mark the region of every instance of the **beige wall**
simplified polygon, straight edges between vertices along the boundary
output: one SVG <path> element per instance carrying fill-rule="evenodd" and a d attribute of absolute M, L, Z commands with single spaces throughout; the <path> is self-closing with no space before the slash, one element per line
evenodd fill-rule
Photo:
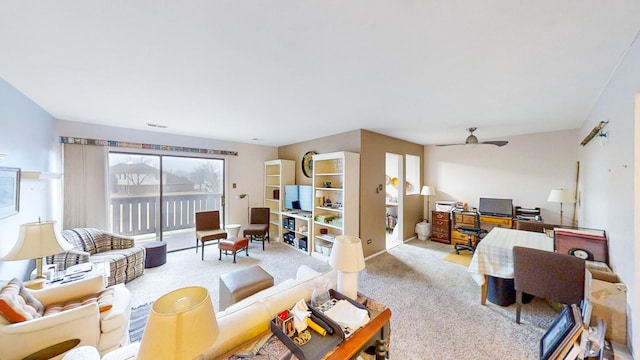
<path fill-rule="evenodd" d="M 432 210 L 436 200 L 445 200 L 465 202 L 477 208 L 480 197 L 505 198 L 513 199 L 513 206 L 532 207 L 540 207 L 545 222 L 560 223 L 560 205 L 546 201 L 551 190 L 555 188 L 567 188 L 574 194 L 576 187 L 577 147 L 577 130 L 569 130 L 503 138 L 510 143 L 503 147 L 480 145 L 474 148 L 468 148 L 464 146 L 450 146 L 446 147 L 426 146 L 425 151 L 426 162 L 425 177 L 427 183 L 435 187 L 437 195 L 429 197 Z M 574 216 L 573 204 L 563 204 L 564 223 L 568 224 Z M 591 224 L 577 224 L 584 227 Z"/>
<path fill-rule="evenodd" d="M 360 153 L 360 129 L 352 131 L 308 141 L 283 146 L 278 149 L 278 159 L 296 160 L 296 184 L 307 185 L 312 185 L 312 178 L 308 178 L 303 174 L 301 166 L 301 160 L 304 154 L 309 151 L 314 151 L 317 153 L 327 153 L 339 151 L 346 151 Z"/>
<path fill-rule="evenodd" d="M 304 176 L 301 169 L 300 160 L 306 151 L 315 151 L 319 153 L 325 153 L 339 151 L 347 151 L 360 153 L 360 238 L 362 239 L 365 257 L 384 250 L 386 246 L 385 217 L 385 192 L 376 193 L 375 189 L 381 184 L 385 185 L 385 154 L 390 152 L 402 155 L 411 154 L 422 157 L 423 146 L 400 140 L 365 130 L 358 130 L 280 147 L 278 153 L 280 159 L 296 160 L 296 184 L 312 184 L 312 179 Z M 402 222 L 405 240 L 415 235 L 413 230 L 415 223 L 422 220 L 422 199 L 419 195 L 405 196 L 404 218 Z"/>
<path fill-rule="evenodd" d="M 361 135 L 362 143 L 361 150 L 360 203 L 361 201 L 360 226 L 360 236 L 363 242 L 364 251 L 366 256 L 385 250 L 386 246 L 386 229 L 385 216 L 386 212 L 385 201 L 385 191 L 375 192 L 380 184 L 384 189 L 386 172 L 385 165 L 387 152 L 403 156 L 409 154 L 423 158 L 424 146 L 365 130 L 362 130 Z M 405 240 L 415 236 L 414 228 L 416 223 L 423 220 L 423 198 L 419 195 L 404 195 L 402 203 L 403 204 L 402 219 L 399 219 L 399 223 L 403 230 L 403 236 Z M 368 240 L 372 241 L 368 245 Z"/>

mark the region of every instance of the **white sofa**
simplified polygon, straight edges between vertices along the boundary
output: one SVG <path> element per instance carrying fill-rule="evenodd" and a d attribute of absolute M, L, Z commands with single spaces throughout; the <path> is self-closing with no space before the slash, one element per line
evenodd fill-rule
<path fill-rule="evenodd" d="M 337 275 L 335 270 L 321 273 L 303 265 L 297 270 L 296 279 L 290 279 L 252 295 L 232 305 L 225 310 L 216 314 L 217 319 L 220 330 L 218 338 L 211 348 L 196 358 L 202 360 L 217 359 L 234 348 L 269 329 L 271 320 L 282 310 L 291 308 L 300 299 L 310 300 L 315 284 L 315 279 L 320 276 L 325 276 L 329 279 L 328 288 L 336 288 Z M 138 349 L 139 342 L 104 355 L 101 360 L 111 360 L 134 359 Z M 91 349 L 80 348 L 68 352 L 63 360 L 81 359 L 86 360 L 99 360 L 97 353 Z"/>
<path fill-rule="evenodd" d="M 109 310 L 101 312 L 96 302 L 89 303 L 56 313 L 38 318 L 12 324 L 0 316 L 0 359 L 6 360 L 21 359 L 37 351 L 71 339 L 79 339 L 79 346 L 86 345 L 96 347 L 102 354 L 117 349 L 130 341 L 128 333 L 131 303 L 131 294 L 124 284 L 113 286 L 113 301 Z M 104 280 L 102 276 L 95 276 L 90 278 L 37 290 L 28 290 L 30 294 L 46 307 L 52 304 L 57 304 L 95 294 L 104 289 Z M 52 359 L 62 358 L 61 354 Z"/>
<path fill-rule="evenodd" d="M 217 318 L 220 331 L 216 341 L 210 349 L 198 358 L 202 360 L 216 359 L 239 345 L 269 329 L 271 320 L 280 312 L 285 309 L 290 309 L 300 299 L 310 300 L 315 284 L 316 277 L 325 276 L 329 281 L 329 288 L 336 288 L 337 272 L 333 270 L 323 273 L 314 270 L 307 266 L 303 265 L 298 268 L 295 279 L 289 279 L 270 288 L 265 289 L 230 306 L 224 311 L 218 313 Z"/>

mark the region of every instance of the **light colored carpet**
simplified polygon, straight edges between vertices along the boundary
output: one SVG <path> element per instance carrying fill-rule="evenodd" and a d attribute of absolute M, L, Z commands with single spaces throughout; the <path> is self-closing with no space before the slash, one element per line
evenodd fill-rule
<path fill-rule="evenodd" d="M 501 307 L 488 302 L 486 306 L 480 305 L 480 288 L 470 276 L 465 266 L 443 260 L 452 250 L 454 246 L 426 241 L 415 240 L 395 247 L 383 254 L 368 260 L 360 278 L 360 292 L 387 304 L 392 309 L 390 359 L 538 359 L 539 340 L 557 314 L 544 300 L 536 299 L 523 306 L 522 325 L 515 324 L 515 305 Z M 256 263 L 273 275 L 276 284 L 294 276 L 298 265 L 305 264 L 319 271 L 329 270 L 328 264 L 301 253 L 281 243 L 266 244 L 267 250 L 263 252 L 259 243 L 251 245 L 249 258 L 242 254 L 238 256 L 238 264 L 233 264 L 230 256 L 218 262 L 217 246 L 207 246 L 204 262 L 193 249 L 168 254 L 168 263 L 162 266 L 146 270 L 144 275 L 127 284 L 133 295 L 133 307 L 152 301 L 167 292 L 180 287 L 192 285 L 202 285 L 210 290 L 214 307 L 218 306 L 218 275 Z"/>
<path fill-rule="evenodd" d="M 472 257 L 473 255 L 472 253 L 467 251 L 463 251 L 459 254 L 458 254 L 454 251 L 444 257 L 444 260 L 447 261 L 462 265 L 468 267 L 471 262 Z"/>

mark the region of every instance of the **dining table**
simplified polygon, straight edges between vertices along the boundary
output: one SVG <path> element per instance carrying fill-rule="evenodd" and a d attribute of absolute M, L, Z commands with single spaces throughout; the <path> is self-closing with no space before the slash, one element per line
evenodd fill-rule
<path fill-rule="evenodd" d="M 489 276 L 497 277 L 507 279 L 514 279 L 514 273 L 513 246 L 519 246 L 554 252 L 554 239 L 545 233 L 520 230 L 498 227 L 494 227 L 478 244 L 475 250 L 470 264 L 468 269 L 472 277 L 481 288 L 481 304 L 486 305 L 488 282 Z"/>

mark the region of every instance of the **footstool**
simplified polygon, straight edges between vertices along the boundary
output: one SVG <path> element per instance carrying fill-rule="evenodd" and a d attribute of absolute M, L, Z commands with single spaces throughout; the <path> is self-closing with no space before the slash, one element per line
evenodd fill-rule
<path fill-rule="evenodd" d="M 273 277 L 258 265 L 254 265 L 247 268 L 234 271 L 220 275 L 219 280 L 219 306 L 220 311 L 224 310 L 229 306 L 245 298 L 274 285 L 274 281 Z"/>
<path fill-rule="evenodd" d="M 145 263 L 145 268 L 149 268 L 156 267 L 162 265 L 166 263 L 167 245 L 166 241 L 152 241 L 143 244 L 142 246 L 146 248 Z"/>
<path fill-rule="evenodd" d="M 247 256 L 249 256 L 248 251 L 248 246 L 249 242 L 248 238 L 243 238 L 234 237 L 226 239 L 220 239 L 218 243 L 219 253 L 219 260 L 221 260 L 223 249 L 225 252 L 225 256 L 227 253 L 227 251 L 231 251 L 233 254 L 233 263 L 236 263 L 236 253 L 244 249 Z"/>

